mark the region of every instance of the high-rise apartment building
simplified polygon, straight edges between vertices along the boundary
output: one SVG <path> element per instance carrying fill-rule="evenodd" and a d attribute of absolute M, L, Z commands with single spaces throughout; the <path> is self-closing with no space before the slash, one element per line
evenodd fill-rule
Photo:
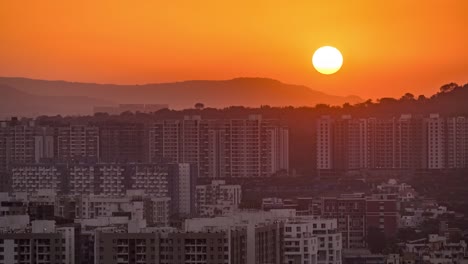
<path fill-rule="evenodd" d="M 98 125 L 99 127 L 99 148 L 100 162 L 110 163 L 113 162 L 119 163 L 126 162 L 138 162 L 142 163 L 147 162 L 147 151 L 146 130 L 144 124 L 140 123 L 103 123 Z"/>
<path fill-rule="evenodd" d="M 180 217 L 187 217 L 191 216 L 196 213 L 195 204 L 195 198 L 197 173 L 198 173 L 196 166 L 191 164 L 185 163 L 178 164 L 173 164 L 169 165 L 169 196 L 171 199 L 171 213 L 179 216 Z"/>
<path fill-rule="evenodd" d="M 322 170 L 329 170 L 334 168 L 333 159 L 333 126 L 334 120 L 329 116 L 322 116 L 317 123 L 317 137 L 316 141 L 317 151 L 317 169 Z"/>
<path fill-rule="evenodd" d="M 332 153 L 334 168 L 340 170 L 353 170 L 368 167 L 368 151 L 367 120 L 363 119 L 352 119 L 348 114 L 335 121 L 333 125 L 333 136 Z"/>
<path fill-rule="evenodd" d="M 447 168 L 453 169 L 454 168 L 468 168 L 468 117 L 448 117 L 447 120 Z"/>
<path fill-rule="evenodd" d="M 422 169 L 467 168 L 468 143 L 467 122 L 465 117 L 441 117 L 437 114 L 432 114 L 425 118 L 408 114 L 404 114 L 397 118 L 376 118 L 358 119 L 345 116 L 338 118 L 332 118 L 326 115 L 319 118 L 317 124 L 317 169 L 322 170 L 388 169 L 400 169 L 407 170 Z"/>
<path fill-rule="evenodd" d="M 0 171 L 8 171 L 13 165 L 24 164 L 30 164 L 52 159 L 54 156 L 54 143 L 53 130 L 49 128 L 36 126 L 33 121 L 20 121 L 13 119 L 10 121 L 4 121 L 0 122 Z"/>
<path fill-rule="evenodd" d="M 154 123 L 149 130 L 149 157 L 151 162 L 157 162 L 188 163 L 198 165 L 199 177 L 220 178 L 236 178 L 265 177 L 280 171 L 289 169 L 289 156 L 288 129 L 279 125 L 276 120 L 264 120 L 258 115 L 253 115 L 246 119 L 208 120 L 203 120 L 198 116 L 186 117 L 182 120 L 164 120 Z"/>
<path fill-rule="evenodd" d="M 421 117 L 416 117 L 409 114 L 404 114 L 397 119 L 395 151 L 396 151 L 396 167 L 403 169 L 414 169 L 425 168 L 426 165 L 423 153 L 425 153 L 425 141 L 426 135 L 424 129 L 424 119 Z"/>
<path fill-rule="evenodd" d="M 71 126 L 56 127 L 56 152 L 55 156 L 58 160 L 65 161 L 99 161 L 99 127 L 83 125 L 69 125 Z"/>
<path fill-rule="evenodd" d="M 441 117 L 437 114 L 432 114 L 427 118 L 425 119 L 427 132 L 427 169 L 442 169 L 446 167 L 446 124 L 445 119 Z"/>

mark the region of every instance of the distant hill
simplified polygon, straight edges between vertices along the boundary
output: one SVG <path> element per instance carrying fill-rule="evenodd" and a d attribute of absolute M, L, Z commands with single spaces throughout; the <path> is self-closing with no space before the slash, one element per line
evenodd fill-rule
<path fill-rule="evenodd" d="M 0 83 L 0 118 L 12 116 L 24 116 L 31 117 L 39 115 L 55 115 L 59 114 L 64 115 L 80 115 L 91 114 L 93 105 L 112 104 L 108 101 L 82 96 L 44 96 L 31 94 L 9 86 Z"/>
<path fill-rule="evenodd" d="M 117 103 L 158 103 L 167 104 L 174 109 L 191 108 L 196 103 L 201 102 L 207 107 L 220 108 L 232 106 L 258 107 L 262 105 L 279 106 L 314 106 L 320 103 L 335 105 L 341 105 L 347 102 L 352 104 L 362 102 L 361 98 L 354 96 L 345 97 L 329 95 L 309 88 L 305 86 L 285 84 L 276 80 L 264 78 L 238 78 L 230 80 L 211 81 L 205 80 L 139 85 L 125 85 L 82 83 L 59 81 L 51 81 L 20 78 L 0 77 L 0 83 L 31 94 L 46 96 L 83 96 L 111 101 Z"/>

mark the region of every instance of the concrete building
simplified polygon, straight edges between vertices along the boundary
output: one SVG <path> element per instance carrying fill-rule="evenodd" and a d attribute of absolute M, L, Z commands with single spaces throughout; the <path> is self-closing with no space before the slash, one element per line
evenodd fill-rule
<path fill-rule="evenodd" d="M 394 117 L 388 118 L 353 118 L 347 114 L 339 118 L 332 118 L 328 116 L 323 116 L 318 119 L 316 128 L 317 134 L 317 170 L 340 170 L 375 169 L 398 170 L 425 169 L 465 168 L 467 157 L 467 122 L 465 117 L 442 117 L 437 114 L 431 114 L 427 117 L 415 116 L 408 114 L 403 114 L 398 118 Z"/>
<path fill-rule="evenodd" d="M 367 120 L 363 119 L 352 119 L 350 115 L 345 115 L 334 122 L 333 131 L 333 142 L 332 147 L 333 155 L 334 169 L 339 170 L 354 170 L 369 167 L 368 158 L 368 135 Z"/>
<path fill-rule="evenodd" d="M 427 237 L 422 239 L 406 242 L 404 249 L 404 253 L 414 254 L 418 263 L 440 263 L 444 264 L 455 263 L 462 263 L 462 261 L 466 260 L 466 253 L 467 245 L 465 241 L 461 240 L 458 242 L 448 242 L 446 236 L 440 236 L 436 234 L 432 234 Z"/>
<path fill-rule="evenodd" d="M 118 123 L 103 123 L 99 124 L 99 138 L 100 162 L 109 163 L 131 163 L 133 162 L 144 163 L 148 161 L 147 152 L 148 151 L 146 138 L 147 134 L 144 124 L 140 123 L 126 123 L 120 122 Z"/>
<path fill-rule="evenodd" d="M 151 194 L 157 197 L 167 197 L 169 192 L 168 181 L 168 167 L 155 164 L 132 164 L 128 165 L 120 164 L 104 164 L 86 165 L 78 165 L 70 166 L 68 171 L 69 179 L 69 193 L 77 195 L 84 194 L 101 194 L 115 196 L 121 196 L 127 190 L 144 190 L 146 194 Z"/>
<path fill-rule="evenodd" d="M 195 206 L 195 198 L 197 173 L 198 173 L 196 166 L 186 163 L 182 163 L 180 164 L 171 164 L 169 167 L 169 196 L 171 199 L 171 212 L 174 216 L 183 217 L 187 217 L 191 216 L 196 213 Z"/>
<path fill-rule="evenodd" d="M 152 226 L 169 226 L 170 212 L 170 198 L 166 197 L 148 197 L 148 199 L 144 199 L 145 205 L 145 218 L 148 224 Z"/>
<path fill-rule="evenodd" d="M 289 133 L 287 128 L 280 126 L 276 120 L 266 120 L 257 115 L 253 115 L 246 119 L 208 120 L 203 120 L 198 116 L 188 116 L 181 120 L 162 120 L 154 123 L 149 130 L 149 157 L 151 162 L 189 163 L 197 165 L 199 177 L 222 178 L 267 177 L 277 172 L 289 171 Z"/>
<path fill-rule="evenodd" d="M 329 116 L 322 116 L 317 123 L 317 169 L 322 170 L 329 170 L 333 169 L 333 154 L 332 156 L 333 150 L 333 119 Z"/>
<path fill-rule="evenodd" d="M 55 157 L 61 161 L 93 161 L 95 162 L 99 160 L 99 131 L 98 127 L 83 125 L 72 125 L 55 128 L 56 138 L 56 150 Z"/>
<path fill-rule="evenodd" d="M 102 196 L 88 195 L 84 196 L 85 195 L 78 197 L 78 201 L 76 204 L 77 218 L 86 219 L 90 219 L 102 217 L 108 217 L 121 214 L 119 213 L 128 213 L 129 219 L 144 219 L 144 204 L 142 200 L 128 196 L 116 197 Z"/>
<path fill-rule="evenodd" d="M 372 118 L 368 118 L 368 133 L 369 147 L 369 167 L 376 169 L 393 169 L 397 168 L 396 146 L 397 132 L 397 122 L 395 118 L 382 119 Z"/>
<path fill-rule="evenodd" d="M 227 213 L 232 212 L 237 209 L 241 201 L 241 185 L 230 185 L 226 184 L 224 180 L 214 180 L 208 185 L 196 185 L 196 200 L 195 207 L 196 205 L 197 214 L 201 216 L 212 216 L 223 215 Z"/>
<path fill-rule="evenodd" d="M 18 121 L 16 118 L 9 121 L 0 121 L 0 171 L 6 171 L 14 165 L 23 164 L 30 164 L 52 159 L 54 156 L 54 144 L 53 129 L 42 127 L 37 127 L 33 121 Z"/>
<path fill-rule="evenodd" d="M 104 264 L 111 263 L 159 263 L 163 264 L 182 263 L 226 263 L 245 264 L 244 253 L 246 249 L 245 240 L 245 230 L 238 229 L 227 232 L 180 232 L 132 233 L 100 232 L 96 232 L 95 262 Z"/>
<path fill-rule="evenodd" d="M 360 195 L 354 196 L 342 197 L 325 197 L 321 199 L 320 212 L 320 216 L 327 218 L 333 218 L 337 219 L 338 229 L 342 234 L 343 244 L 342 242 L 343 248 L 361 248 L 365 247 L 366 225 L 366 199 Z"/>
<path fill-rule="evenodd" d="M 468 168 L 468 118 L 464 117 L 448 117 L 447 120 L 447 168 L 453 169 L 456 168 Z"/>
<path fill-rule="evenodd" d="M 284 241 L 284 263 L 308 263 L 312 264 L 341 263 L 342 240 L 341 235 L 338 231 L 336 219 L 319 219 L 307 217 L 300 218 L 299 217 L 285 222 Z"/>
<path fill-rule="evenodd" d="M 432 114 L 427 118 L 425 119 L 427 132 L 427 169 L 442 169 L 446 167 L 446 126 L 445 119 L 441 117 L 437 114 Z"/>
<path fill-rule="evenodd" d="M 375 227 L 379 229 L 389 237 L 395 236 L 400 220 L 398 198 L 394 195 L 375 195 L 366 197 L 362 194 L 351 194 L 349 195 L 342 195 L 338 197 L 323 197 L 318 201 L 314 201 L 318 204 L 314 214 L 327 218 L 333 218 L 337 219 L 338 225 L 338 230 L 342 233 L 343 243 L 343 248 L 349 249 L 362 248 L 366 248 L 366 236 L 367 232 L 370 227 Z"/>
<path fill-rule="evenodd" d="M 54 221 L 33 221 L 30 229 L 22 232 L 12 233 L 0 232 L 0 263 L 4 264 L 15 263 L 26 263 L 57 264 L 74 264 L 77 258 L 75 251 L 75 231 L 74 227 L 56 227 Z"/>
<path fill-rule="evenodd" d="M 59 165 L 38 164 L 34 165 L 14 166 L 11 170 L 11 180 L 12 190 L 15 192 L 20 192 L 35 193 L 39 189 L 51 189 L 57 192 L 61 192 L 63 190 L 64 186 L 66 170 L 63 166 Z"/>
<path fill-rule="evenodd" d="M 76 197 L 75 209 L 76 213 L 76 219 L 94 219 L 125 216 L 128 220 L 137 221 L 143 221 L 152 226 L 166 226 L 169 224 L 170 208 L 170 198 L 166 197 L 154 197 L 146 195 L 142 191 L 138 192 L 127 192 L 127 195 L 118 197 L 91 195 L 84 195 Z"/>
<path fill-rule="evenodd" d="M 342 238 L 337 229 L 337 223 L 335 219 L 323 219 L 315 217 L 302 217 L 296 216 L 296 210 L 272 210 L 268 212 L 260 211 L 242 211 L 232 215 L 220 217 L 187 219 L 185 222 L 185 230 L 195 232 L 221 230 L 228 230 L 241 227 L 247 229 L 246 244 L 247 242 L 246 259 L 246 263 L 341 263 Z"/>
<path fill-rule="evenodd" d="M 400 216 L 399 211 L 400 211 L 398 199 L 396 195 L 380 195 L 376 194 L 366 198 L 366 225 L 367 229 L 373 227 L 377 228 L 385 234 L 387 238 L 395 237 L 398 231 L 399 224 L 400 220 Z"/>
<path fill-rule="evenodd" d="M 426 135 L 424 131 L 424 119 L 420 117 L 416 117 L 409 114 L 403 114 L 396 121 L 396 140 L 395 145 L 396 167 L 403 169 L 425 168 L 427 165 L 424 156 L 426 149 L 425 143 Z"/>

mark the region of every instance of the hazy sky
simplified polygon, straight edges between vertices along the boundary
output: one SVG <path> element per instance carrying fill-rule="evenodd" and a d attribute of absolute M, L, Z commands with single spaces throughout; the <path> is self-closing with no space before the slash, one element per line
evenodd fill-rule
<path fill-rule="evenodd" d="M 417 94 L 433 94 L 442 84 L 452 82 L 468 83 L 468 1 L 461 0 L 341 1 L 234 1 L 230 4 L 225 1 L 62 1 L 33 0 L 29 1 L 1 0 L 0 5 L 0 76 L 17 76 L 46 79 L 107 83 L 138 84 L 196 79 L 225 79 L 243 76 L 274 78 L 289 83 L 307 85 L 314 89 L 337 95 L 355 94 L 365 97 L 399 96 L 408 91 Z M 317 73 L 311 64 L 311 57 L 316 48 L 324 45 L 336 46 L 343 53 L 344 65 L 336 75 L 327 76 Z"/>

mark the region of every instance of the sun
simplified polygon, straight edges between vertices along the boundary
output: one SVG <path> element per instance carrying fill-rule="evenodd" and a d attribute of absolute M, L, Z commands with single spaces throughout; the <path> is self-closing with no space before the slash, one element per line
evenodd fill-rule
<path fill-rule="evenodd" d="M 328 75 L 336 73 L 341 67 L 343 63 L 343 58 L 341 52 L 337 48 L 330 46 L 323 46 L 316 50 L 312 58 L 312 63 L 315 69 L 320 73 Z"/>

